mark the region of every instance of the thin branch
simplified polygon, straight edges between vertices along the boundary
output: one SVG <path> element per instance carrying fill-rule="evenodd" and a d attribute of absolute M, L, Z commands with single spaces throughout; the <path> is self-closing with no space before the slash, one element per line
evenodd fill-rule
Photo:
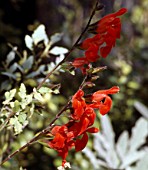
<path fill-rule="evenodd" d="M 69 105 L 71 100 L 68 101 L 68 102 L 61 110 L 52 121 L 48 126 L 49 127 L 47 127 L 40 132 L 33 138 L 28 142 L 20 148 L 11 154 L 0 163 L 0 167 L 2 165 L 14 156 L 19 152 L 23 150 L 25 148 L 29 146 L 35 142 L 43 135 L 48 133 L 51 129 L 54 123 L 60 116 L 67 108 Z"/>
<path fill-rule="evenodd" d="M 54 124 L 54 123 L 69 106 L 71 101 L 71 99 L 69 99 L 68 103 L 64 106 L 56 116 L 47 127 L 40 132 L 33 138 L 28 142 L 20 148 L 11 154 L 3 160 L 0 164 L 1 167 L 5 162 L 7 162 L 9 160 L 19 152 L 23 150 L 25 148 L 29 146 L 35 142 L 43 135 L 49 133 L 52 128 Z M 79 42 L 89 26 L 90 23 L 94 15 L 99 2 L 99 0 L 97 0 L 95 7 L 92 12 L 88 22 L 86 26 L 77 40 L 74 44 L 71 49 L 67 54 L 63 60 L 56 66 L 55 66 L 51 72 L 49 72 L 42 82 L 41 82 L 37 88 L 38 89 L 40 89 L 44 83 L 57 68 L 66 60 L 74 49 L 75 47 Z M 80 86 L 79 85 L 79 89 L 82 89 L 86 79 L 87 79 L 87 75 L 86 75 L 83 80 Z"/>
<path fill-rule="evenodd" d="M 15 111 L 14 113 L 10 108 L 6 107 L 6 108 L 10 113 L 7 118 L 0 126 L 0 131 L 2 131 L 5 127 L 9 121 L 11 117 L 15 115 Z"/>
<path fill-rule="evenodd" d="M 37 134 L 37 135 L 24 145 L 22 147 L 15 151 L 3 160 L 0 164 L 0 166 L 2 165 L 9 160 L 18 153 L 27 147 L 36 142 L 39 138 L 45 134 L 49 133 L 52 128 L 53 127 L 56 120 L 59 119 L 59 118 L 64 111 L 67 110 L 67 109 L 69 106 L 71 102 L 71 99 L 69 99 L 69 101 L 67 103 L 60 111 L 56 116 L 50 123 L 47 127 Z M 79 85 L 79 89 L 82 89 L 86 79 L 87 79 L 87 75 L 86 75 L 83 80 L 80 86 Z"/>
<path fill-rule="evenodd" d="M 95 5 L 94 9 L 93 9 L 87 24 L 82 32 L 76 41 L 71 48 L 70 51 L 66 54 L 64 59 L 58 64 L 50 71 L 39 85 L 38 84 L 37 90 L 39 90 L 45 82 L 50 76 L 61 64 L 65 62 L 65 61 L 70 55 L 79 42 L 83 36 L 84 34 L 87 30 L 90 24 L 92 19 L 95 14 L 97 7 L 100 1 L 101 0 L 97 0 Z"/>

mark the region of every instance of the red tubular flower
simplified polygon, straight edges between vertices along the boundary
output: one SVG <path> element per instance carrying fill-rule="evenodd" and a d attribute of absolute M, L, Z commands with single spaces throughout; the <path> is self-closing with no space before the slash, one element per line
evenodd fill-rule
<path fill-rule="evenodd" d="M 88 62 L 95 62 L 99 57 L 98 53 L 99 49 L 99 45 L 98 47 L 95 43 L 92 43 L 86 51 L 85 54 L 85 56 Z"/>
<path fill-rule="evenodd" d="M 87 133 L 84 133 L 83 137 L 81 139 L 77 139 L 75 144 L 75 148 L 77 152 L 84 149 L 88 141 L 88 137 Z"/>
<path fill-rule="evenodd" d="M 56 126 L 52 129 L 51 133 L 54 137 L 54 139 L 47 144 L 51 147 L 49 148 L 53 148 L 57 150 L 61 150 L 65 145 L 65 139 L 67 128 L 66 126 Z"/>
<path fill-rule="evenodd" d="M 128 10 L 125 8 L 120 9 L 118 12 L 111 14 L 110 14 L 104 17 L 98 22 L 98 26 L 96 30 L 96 32 L 104 37 L 104 41 L 106 44 L 106 46 L 100 48 L 100 52 L 101 56 L 105 58 L 110 52 L 113 46 L 115 46 L 115 42 L 117 38 L 120 38 L 121 24 L 120 18 L 116 18 L 119 17 L 121 15 L 122 15 Z"/>
<path fill-rule="evenodd" d="M 80 48 L 84 49 L 82 50 L 86 50 L 93 44 L 97 44 L 95 45 L 99 46 L 103 43 L 103 39 L 102 39 L 101 35 L 98 34 L 92 37 L 93 38 L 88 38 L 84 40 L 81 44 Z"/>
<path fill-rule="evenodd" d="M 120 28 L 121 28 L 120 26 L 121 22 L 120 24 L 120 19 L 116 17 L 118 17 L 122 15 L 127 12 L 127 9 L 125 8 L 123 8 L 118 11 L 112 14 L 107 15 L 101 19 L 98 23 L 98 26 L 96 31 L 100 34 L 105 33 L 108 31 L 109 27 L 115 28 L 118 24 L 118 28 L 117 26 L 118 30 L 117 28 L 116 30 L 118 33 Z"/>
<path fill-rule="evenodd" d="M 81 49 L 85 50 L 85 57 L 80 58 L 73 60 L 75 61 L 71 64 L 75 67 L 78 68 L 80 68 L 84 74 L 89 67 L 88 68 L 84 68 L 84 65 L 87 65 L 92 62 L 96 62 L 100 57 L 100 56 L 104 58 L 109 54 L 111 50 L 115 45 L 116 39 L 120 38 L 121 26 L 121 22 L 119 16 L 123 15 L 128 10 L 125 8 L 123 8 L 118 11 L 112 14 L 107 15 L 104 17 L 99 21 L 98 20 L 97 26 L 95 25 L 94 24 L 96 35 L 90 38 L 85 39 L 81 44 L 80 47 Z M 99 52 L 99 56 L 98 54 Z"/>
<path fill-rule="evenodd" d="M 120 91 L 120 88 L 117 86 L 113 86 L 112 88 L 105 90 L 100 90 L 94 93 L 93 96 L 97 97 L 98 94 L 114 94 Z"/>
<path fill-rule="evenodd" d="M 84 57 L 80 57 L 82 58 L 76 58 L 72 64 L 75 68 L 82 68 L 85 64 L 88 65 L 89 64 L 88 60 Z"/>
<path fill-rule="evenodd" d="M 101 114 L 104 115 L 108 113 L 112 105 L 112 101 L 110 97 L 109 98 L 108 94 L 114 94 L 118 92 L 119 92 L 119 87 L 115 86 L 107 90 L 100 90 L 94 93 L 93 92 L 92 99 L 92 104 L 88 105 L 93 108 L 97 108 L 99 109 Z M 104 103 L 103 101 L 104 99 Z"/>
<path fill-rule="evenodd" d="M 83 115 L 85 106 L 86 106 L 86 104 L 83 98 L 84 94 L 85 93 L 81 90 L 80 90 L 73 96 L 72 101 L 72 106 L 74 110 L 74 113 L 72 114 L 72 118 L 76 120 L 79 120 L 82 115 Z"/>
<path fill-rule="evenodd" d="M 68 154 L 69 149 L 73 148 L 71 147 L 74 146 L 74 141 L 72 140 L 74 136 L 73 135 L 73 134 L 68 132 L 68 127 L 65 125 L 62 126 L 57 126 L 53 127 L 52 131 L 51 129 L 51 133 L 54 137 L 53 140 L 49 141 L 48 144 L 50 148 L 55 149 L 62 158 L 62 165 L 64 165 L 66 161 L 66 158 Z"/>
<path fill-rule="evenodd" d="M 96 133 L 100 130 L 99 129 L 95 127 L 91 127 L 94 123 L 96 116 L 94 109 L 95 108 L 99 109 L 101 114 L 103 115 L 107 113 L 110 109 L 112 104 L 112 100 L 111 99 L 108 95 L 117 93 L 119 91 L 119 87 L 115 86 L 111 88 L 106 90 L 100 90 L 94 93 L 91 97 L 91 104 L 86 104 L 84 97 L 84 93 L 83 90 L 78 90 L 75 94 L 72 99 L 72 105 L 74 112 L 72 115 L 72 117 L 67 124 L 60 126 L 56 126 L 51 130 L 51 134 L 49 135 L 53 135 L 53 139 L 49 141 L 48 142 L 49 147 L 56 150 L 58 153 L 62 158 L 62 166 L 64 167 L 66 162 L 66 158 L 70 149 L 74 146 L 76 151 L 80 151 L 80 150 L 84 149 L 88 141 L 88 134 L 86 133 Z"/>

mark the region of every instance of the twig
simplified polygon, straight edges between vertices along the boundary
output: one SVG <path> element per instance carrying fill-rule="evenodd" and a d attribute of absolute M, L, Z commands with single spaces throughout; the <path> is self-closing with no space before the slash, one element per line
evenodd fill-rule
<path fill-rule="evenodd" d="M 45 82 L 56 69 L 68 58 L 74 49 L 75 47 L 79 42 L 84 34 L 87 30 L 95 13 L 98 5 L 100 1 L 101 0 L 97 0 L 97 1 L 93 10 L 91 14 L 87 24 L 82 32 L 76 41 L 73 45 L 68 53 L 66 54 L 64 59 L 51 70 L 46 76 L 43 80 L 42 83 L 41 81 L 37 88 L 37 90 L 39 90 Z"/>
<path fill-rule="evenodd" d="M 3 160 L 0 164 L 1 167 L 5 162 L 7 162 L 9 160 L 19 152 L 23 150 L 25 148 L 29 146 L 35 142 L 43 135 L 49 133 L 52 128 L 54 124 L 54 123 L 69 106 L 71 101 L 71 99 L 69 99 L 68 103 L 64 106 L 56 116 L 47 127 L 40 132 L 33 138 L 28 142 L 20 148 L 11 154 Z M 99 0 L 97 0 L 95 7 L 92 12 L 88 22 L 86 26 L 77 40 L 74 44 L 71 49 L 67 54 L 63 60 L 56 66 L 55 66 L 51 72 L 49 72 L 42 82 L 41 82 L 37 88 L 38 89 L 40 89 L 44 83 L 57 68 L 68 58 L 71 53 L 82 37 L 83 35 L 86 31 L 94 15 L 99 2 Z M 82 89 L 86 79 L 87 79 L 87 75 L 86 75 L 83 80 L 80 86 L 79 85 L 79 89 Z"/>
<path fill-rule="evenodd" d="M 25 148 L 29 146 L 35 142 L 42 136 L 45 134 L 49 133 L 53 126 L 55 121 L 58 119 L 59 119 L 59 118 L 64 111 L 67 110 L 68 106 L 69 107 L 71 100 L 70 98 L 69 100 L 65 106 L 64 106 L 56 116 L 50 123 L 47 127 L 37 134 L 37 135 L 24 145 L 22 147 L 15 151 L 3 160 L 0 164 L 0 166 L 2 165 L 9 160 L 14 156 Z M 88 75 L 86 75 L 83 80 L 80 86 L 79 85 L 79 89 L 82 89 L 86 79 L 87 79 Z"/>
<path fill-rule="evenodd" d="M 15 115 L 15 111 L 14 113 L 10 108 L 6 107 L 6 108 L 10 113 L 7 118 L 0 126 L 0 131 L 4 130 L 2 129 L 5 128 L 6 125 L 9 121 L 12 116 Z"/>
<path fill-rule="evenodd" d="M 25 148 L 29 146 L 35 142 L 43 135 L 47 133 L 51 130 L 52 127 L 54 122 L 59 118 L 62 113 L 66 110 L 69 105 L 71 100 L 69 100 L 67 104 L 67 105 L 64 106 L 61 110 L 52 121 L 48 126 L 48 127 L 44 129 L 40 132 L 33 138 L 28 142 L 20 148 L 11 154 L 5 159 L 0 163 L 0 166 L 10 159 L 19 152 L 23 150 Z"/>

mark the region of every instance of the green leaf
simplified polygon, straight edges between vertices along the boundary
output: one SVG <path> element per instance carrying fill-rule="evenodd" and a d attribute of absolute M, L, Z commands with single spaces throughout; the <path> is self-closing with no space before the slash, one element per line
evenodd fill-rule
<path fill-rule="evenodd" d="M 25 70 L 28 70 L 32 68 L 34 58 L 32 57 L 34 56 L 30 56 L 22 65 Z"/>
<path fill-rule="evenodd" d="M 24 84 L 22 82 L 21 85 L 19 89 L 18 95 L 23 99 L 26 97 L 26 88 Z"/>
<path fill-rule="evenodd" d="M 38 70 L 27 75 L 26 78 L 33 78 L 38 75 L 44 72 L 45 68 L 45 65 L 40 65 L 42 66 L 39 66 Z"/>
<path fill-rule="evenodd" d="M 13 78 L 15 81 L 17 79 L 16 75 L 13 74 L 8 72 L 1 72 L 1 74 L 9 77 L 9 78 Z"/>
<path fill-rule="evenodd" d="M 20 104 L 23 110 L 24 109 L 25 109 L 27 105 L 31 103 L 32 101 L 33 94 L 29 94 L 31 95 L 26 95 L 26 97 L 22 99 L 21 103 Z"/>
<path fill-rule="evenodd" d="M 15 118 L 10 118 L 10 124 L 14 127 L 15 135 L 16 135 L 22 132 L 22 128 L 23 128 L 22 124 L 19 122 L 17 117 L 13 117 Z"/>
<path fill-rule="evenodd" d="M 30 112 L 28 116 L 28 118 L 32 118 L 31 117 L 33 114 L 34 112 L 35 106 L 32 102 L 32 104 L 30 108 Z"/>
<path fill-rule="evenodd" d="M 14 112 L 18 112 L 20 109 L 20 103 L 17 99 L 16 101 L 15 99 L 13 109 Z"/>
<path fill-rule="evenodd" d="M 24 124 L 27 118 L 27 115 L 24 113 L 20 113 L 18 117 L 18 121 L 23 124 Z"/>
<path fill-rule="evenodd" d="M 46 87 L 41 87 L 38 91 L 40 92 L 38 93 L 44 94 L 52 92 L 52 90 L 50 88 Z"/>
<path fill-rule="evenodd" d="M 34 98 L 41 102 L 45 101 L 44 100 L 44 99 L 41 95 L 41 94 L 37 92 L 35 88 L 33 90 Z"/>
<path fill-rule="evenodd" d="M 6 81 L 1 82 L 1 86 L 0 87 L 1 91 L 5 90 L 6 91 L 11 89 L 11 85 L 9 80 L 4 80 Z"/>
<path fill-rule="evenodd" d="M 16 93 L 16 89 L 13 89 L 8 92 L 5 92 L 5 96 L 6 100 L 2 103 L 5 104 L 9 104 L 9 103 L 14 97 Z"/>
<path fill-rule="evenodd" d="M 59 94 L 59 88 L 62 87 L 58 84 L 57 86 L 56 84 L 54 89 L 51 89 L 47 87 L 41 87 L 38 91 L 40 92 L 38 93 L 45 94 L 50 93 Z"/>
<path fill-rule="evenodd" d="M 24 71 L 22 67 L 17 63 L 15 62 L 16 63 L 12 64 L 8 71 L 11 73 L 14 73 L 18 68 L 22 73 Z"/>

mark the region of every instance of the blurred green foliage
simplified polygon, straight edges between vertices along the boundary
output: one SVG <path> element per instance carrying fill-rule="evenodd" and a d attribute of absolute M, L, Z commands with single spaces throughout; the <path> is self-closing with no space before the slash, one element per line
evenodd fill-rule
<path fill-rule="evenodd" d="M 73 1 L 61 0 L 60 3 L 57 1 L 50 1 L 46 0 L 42 1 L 32 1 L 34 7 L 36 4 L 36 10 L 38 14 L 35 17 L 35 9 L 32 9 L 33 16 L 31 21 L 26 19 L 23 26 L 15 24 L 6 20 L 7 13 L 5 8 L 0 8 L 0 23 L 1 21 L 0 38 L 5 41 L 0 42 L 0 55 L 2 61 L 0 65 L 0 87 L 1 103 L 5 100 L 5 104 L 11 99 L 11 108 L 13 105 L 13 111 L 20 110 L 23 115 L 19 119 L 19 123 L 13 123 L 18 120 L 12 119 L 10 124 L 18 125 L 18 130 L 22 130 L 24 126 L 23 132 L 16 136 L 13 133 L 13 129 L 10 125 L 5 128 L 1 127 L 0 138 L 0 160 L 16 150 L 34 136 L 40 130 L 41 130 L 49 124 L 55 115 L 66 102 L 71 95 L 75 92 L 81 81 L 81 75 L 77 71 L 78 77 L 77 79 L 69 73 L 57 72 L 50 79 L 51 86 L 54 90 L 53 84 L 61 84 L 60 94 L 50 94 L 43 97 L 46 102 L 41 103 L 33 99 L 34 104 L 32 106 L 34 112 L 31 118 L 24 116 L 30 114 L 27 108 L 30 102 L 25 105 L 23 110 L 21 103 L 23 97 L 18 95 L 21 83 L 25 85 L 27 97 L 31 95 L 33 87 L 37 87 L 38 84 L 45 76 L 49 71 L 51 62 L 55 63 L 55 58 L 53 53 L 50 57 L 45 56 L 41 57 L 47 44 L 41 42 L 34 46 L 32 50 L 25 48 L 24 38 L 26 34 L 31 35 L 31 32 L 41 23 L 45 24 L 48 37 L 52 34 L 58 32 L 64 33 L 60 41 L 55 42 L 55 46 L 63 46 L 69 48 L 81 32 L 89 16 L 92 7 L 95 1 L 87 0 L 78 1 L 78 0 Z M 136 121 L 140 116 L 139 112 L 135 109 L 134 105 L 135 101 L 139 101 L 145 105 L 147 105 L 148 98 L 147 93 L 148 79 L 148 75 L 147 71 L 148 67 L 148 28 L 148 4 L 147 0 L 132 1 L 131 5 L 128 1 L 119 0 L 111 5 L 104 1 L 106 7 L 104 13 L 97 14 L 93 21 L 95 21 L 103 15 L 113 8 L 114 11 L 123 6 L 129 9 L 128 13 L 122 17 L 122 34 L 120 39 L 108 58 L 99 60 L 96 66 L 106 66 L 109 68 L 102 72 L 95 88 L 100 89 L 108 88 L 114 85 L 118 85 L 121 89 L 119 94 L 113 96 L 113 107 L 109 114 L 117 139 L 123 130 L 127 130 L 130 132 Z M 39 144 L 35 144 L 27 148 L 17 155 L 4 165 L 3 170 L 26 170 L 53 170 L 60 165 L 60 160 L 55 151 L 49 149 Z M 87 170 L 93 167 L 83 153 L 74 153 L 72 150 L 68 157 L 69 162 L 73 163 L 73 170 L 78 169 Z M 25 4 L 29 6 L 29 1 L 17 0 L 15 2 L 10 0 L 8 5 L 19 13 Z M 11 112 L 2 108 L 1 119 L 3 125 L 7 124 L 7 117 Z M 82 55 L 80 51 L 76 50 L 72 53 L 71 59 Z M 65 123 L 67 120 L 65 113 L 61 119 L 57 121 L 57 124 Z M 12 93 L 7 95 L 5 91 L 16 89 L 15 97 Z M 24 16 L 32 15 L 29 9 L 27 15 L 24 10 Z M 91 138 L 87 146 L 93 146 Z M 7 43 L 11 43 L 8 49 Z M 4 97 L 4 93 L 9 99 Z M 29 123 L 25 124 L 25 121 L 29 121 Z M 99 126 L 98 122 L 95 123 Z M 49 9 L 47 12 L 47 6 Z"/>

